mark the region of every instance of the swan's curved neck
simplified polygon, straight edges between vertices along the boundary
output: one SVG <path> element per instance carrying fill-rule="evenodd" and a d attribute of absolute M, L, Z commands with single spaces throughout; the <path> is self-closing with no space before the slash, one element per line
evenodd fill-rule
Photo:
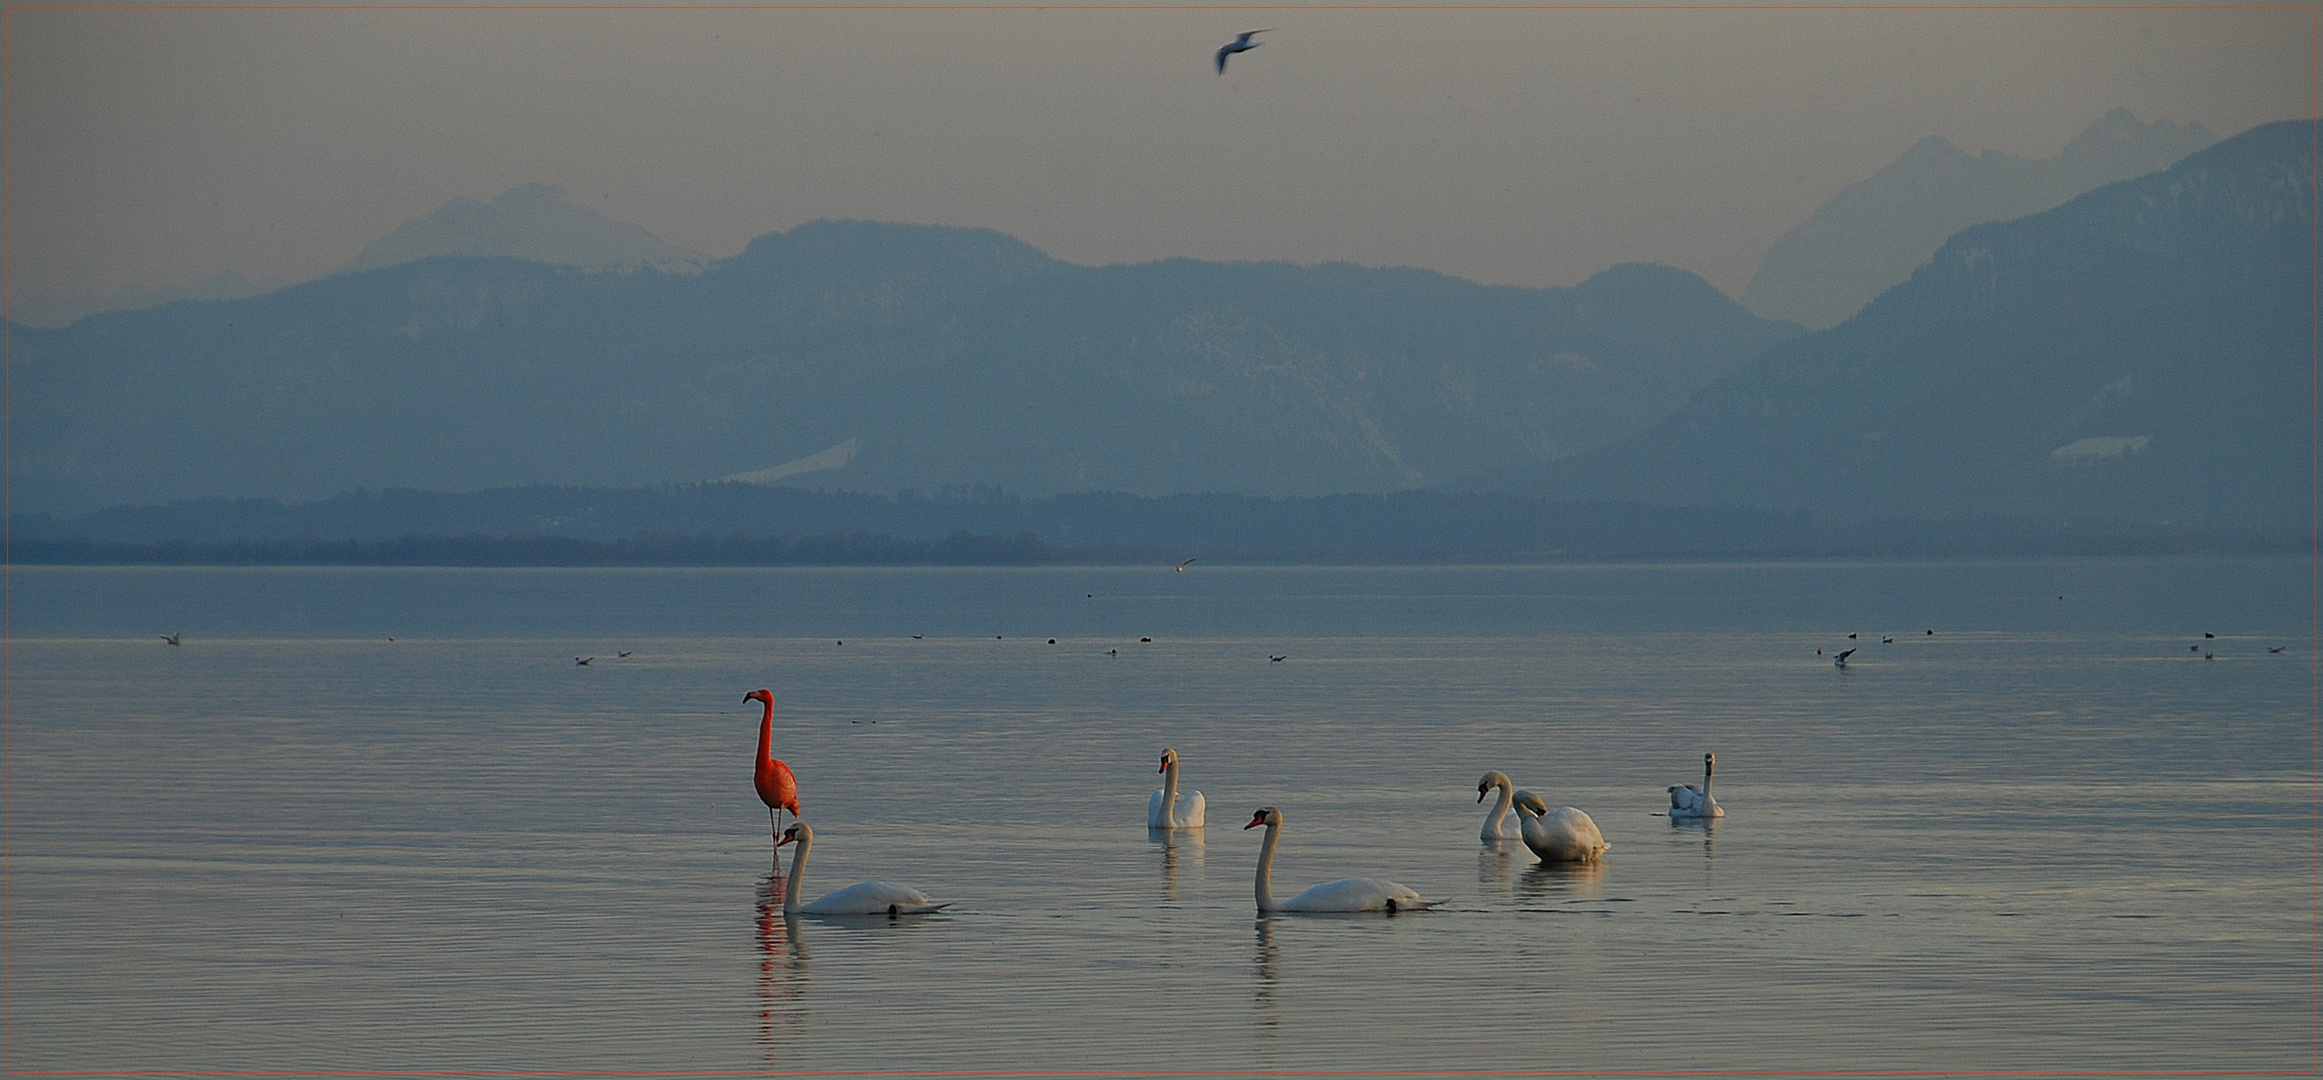
<path fill-rule="evenodd" d="M 1268 823 L 1256 872 L 1254 888 L 1257 909 L 1262 912 L 1275 910 L 1271 889 L 1271 865 L 1275 855 L 1279 826 Z"/>
<path fill-rule="evenodd" d="M 757 756 L 758 761 L 762 763 L 771 761 L 771 725 L 773 706 L 771 699 L 764 701 L 764 707 Z"/>
<path fill-rule="evenodd" d="M 1710 794 L 1712 779 L 1714 772 L 1714 765 L 1706 763 L 1705 770 L 1705 776 L 1703 786 L 1703 792 L 1706 800 Z M 1746 799 L 1748 794 L 1746 790 Z"/>
<path fill-rule="evenodd" d="M 800 911 L 803 871 L 807 863 L 812 841 L 806 837 L 796 841 L 797 848 L 785 886 L 782 910 L 785 916 L 795 915 Z"/>
<path fill-rule="evenodd" d="M 1503 781 L 1494 785 L 1498 792 L 1498 797 L 1488 813 L 1487 832 L 1497 834 L 1511 809 L 1513 801 L 1513 793 L 1510 783 Z"/>
<path fill-rule="evenodd" d="M 1178 764 L 1174 759 L 1165 763 L 1162 811 L 1166 824 L 1175 824 L 1177 817 L 1175 810 L 1179 786 L 1179 775 Z"/>

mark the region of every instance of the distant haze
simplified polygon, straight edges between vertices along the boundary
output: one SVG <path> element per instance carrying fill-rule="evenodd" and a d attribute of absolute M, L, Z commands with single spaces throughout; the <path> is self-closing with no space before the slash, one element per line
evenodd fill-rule
<path fill-rule="evenodd" d="M 754 237 L 825 217 L 994 228 L 1074 264 L 1139 262 L 1174 256 L 1418 266 L 1489 283 L 1563 287 L 1630 260 L 1684 267 L 1737 296 L 1775 239 L 1928 136 L 1960 149 L 2045 159 L 2110 110 L 2227 133 L 2312 110 L 2311 14 L 2305 10 L 1269 11 L 19 10 L 10 13 L 10 295 L 60 298 L 170 289 L 231 293 L 229 274 L 257 283 L 306 280 L 353 263 L 369 244 L 459 198 L 482 200 L 539 181 L 686 254 L 730 257 Z M 1241 29 L 1273 27 L 1221 77 L 1209 54 Z"/>

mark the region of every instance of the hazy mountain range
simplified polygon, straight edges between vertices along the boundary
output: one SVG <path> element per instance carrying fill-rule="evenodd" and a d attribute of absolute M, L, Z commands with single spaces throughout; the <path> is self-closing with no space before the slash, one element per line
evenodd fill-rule
<path fill-rule="evenodd" d="M 1779 343 L 1646 431 L 1563 462 L 1495 471 L 1461 486 L 1563 499 L 1620 498 L 1659 503 L 1796 507 L 1851 517 L 1991 515 L 2244 525 L 2305 524 L 2313 495 L 2315 124 L 2300 120 L 2263 126 L 2188 157 L 2167 171 L 2099 188 L 2040 215 L 1971 227 L 1951 237 L 1928 264 L 1838 327 Z"/>
<path fill-rule="evenodd" d="M 1639 430 L 1798 327 L 1756 319 L 1695 275 L 1654 265 L 1617 266 L 1572 289 L 1491 288 L 1425 271 L 1174 260 L 1141 266 L 1075 267 L 993 231 L 821 221 L 767 237 L 699 273 L 589 272 L 510 258 L 437 258 L 341 275 L 257 297 L 98 315 L 64 328 L 14 330 L 14 497 L 19 509 L 46 512 L 211 495 L 315 498 L 355 487 L 474 488 L 544 482 L 604 486 L 784 475 L 796 458 L 823 463 L 810 482 L 870 491 L 990 482 L 1027 495 L 1093 490 L 1297 495 L 1406 489 L 1515 462 L 1578 452 Z"/>
<path fill-rule="evenodd" d="M 1692 274 L 1660 266 L 1617 266 L 1572 289 L 1491 288 L 1423 271 L 1174 260 L 1137 266 L 1075 267 L 992 231 L 824 221 L 760 238 L 734 259 L 695 263 L 542 187 L 444 209 L 374 246 L 383 265 L 257 296 L 95 316 L 61 329 L 13 327 L 14 504 L 33 513 L 221 496 L 317 499 L 355 488 L 471 491 L 545 483 L 607 488 L 725 479 L 878 492 L 998 484 L 1015 494 L 1208 492 L 1299 497 L 1440 487 L 1568 502 L 1613 500 L 1809 509 L 1823 522 L 1973 516 L 2272 528 L 2305 523 L 2310 461 L 2313 125 L 2287 122 L 2244 133 L 2158 173 L 2100 188 L 2043 213 L 1961 230 L 1906 281 L 1837 327 L 1817 333 L 1753 316 Z M 397 257 L 437 245 L 513 244 L 515 220 L 594 241 L 560 249 L 600 269 L 551 266 L 540 243 L 507 257 Z M 2116 129 L 2159 132 L 2116 113 Z"/>
<path fill-rule="evenodd" d="M 463 197 L 450 200 L 436 210 L 403 225 L 365 247 L 351 263 L 332 273 L 376 269 L 426 258 L 454 255 L 520 258 L 552 265 L 592 269 L 634 269 L 646 267 L 673 273 L 698 272 L 711 261 L 706 256 L 666 242 L 639 226 L 614 220 L 574 200 L 555 186 L 535 183 L 517 186 L 488 202 Z M 227 271 L 184 288 L 128 289 L 111 295 L 68 297 L 25 296 L 15 299 L 14 320 L 26 326 L 59 327 L 91 314 L 155 307 L 181 300 L 220 300 L 256 296 L 291 284 L 285 281 L 256 283 Z"/>
<path fill-rule="evenodd" d="M 1871 177 L 1845 189 L 1819 207 L 1809 220 L 1783 234 L 1770 248 L 1739 300 L 1745 308 L 1766 318 L 1791 320 L 1819 330 L 1839 323 L 1926 262 L 1953 233 L 1974 224 L 2011 219 L 2046 210 L 2097 187 L 2164 169 L 2217 140 L 2202 124 L 2140 123 L 2126 110 L 2116 109 L 2070 140 L 2057 158 L 2031 159 L 1990 151 L 1971 156 L 1941 137 L 1927 137 Z"/>

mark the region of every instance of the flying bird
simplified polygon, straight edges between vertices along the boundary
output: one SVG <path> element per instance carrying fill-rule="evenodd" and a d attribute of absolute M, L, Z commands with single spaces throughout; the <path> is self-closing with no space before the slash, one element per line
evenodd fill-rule
<path fill-rule="evenodd" d="M 167 644 L 171 646 L 179 646 L 181 643 L 182 632 L 174 634 L 163 634 L 157 635 Z"/>
<path fill-rule="evenodd" d="M 1180 563 L 1177 567 L 1177 571 L 1182 573 L 1188 565 L 1197 560 L 1197 558 L 1190 558 Z"/>
<path fill-rule="evenodd" d="M 1271 27 L 1243 32 L 1232 42 L 1220 48 L 1216 54 L 1215 61 L 1218 74 L 1222 75 L 1226 68 L 1229 57 L 1234 54 L 1248 51 L 1257 48 L 1261 43 L 1251 40 L 1257 33 L 1267 32 Z"/>
<path fill-rule="evenodd" d="M 634 650 L 624 650 L 617 653 L 618 658 L 626 658 L 632 655 Z"/>
<path fill-rule="evenodd" d="M 588 658 L 576 657 L 575 660 L 576 666 L 589 666 L 595 657 L 586 657 Z"/>
<path fill-rule="evenodd" d="M 1834 662 L 1836 667 L 1843 669 L 1847 666 L 1848 659 L 1855 650 L 1851 648 L 1835 655 Z"/>
<path fill-rule="evenodd" d="M 2279 654 L 2284 652 L 2287 647 L 2270 647 L 2267 651 L 2271 654 Z"/>

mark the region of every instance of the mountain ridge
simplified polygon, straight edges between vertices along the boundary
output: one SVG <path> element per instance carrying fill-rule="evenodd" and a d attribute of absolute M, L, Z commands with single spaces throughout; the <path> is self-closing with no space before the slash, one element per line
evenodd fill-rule
<path fill-rule="evenodd" d="M 2043 213 L 1957 232 L 1929 263 L 1839 326 L 1779 343 L 1649 429 L 1567 462 L 1473 478 L 1457 484 L 1558 498 L 1624 497 L 1654 502 L 1793 507 L 1863 518 L 1909 513 L 1932 516 L 2015 515 L 2228 525 L 2281 525 L 2308 520 L 2312 482 L 2315 124 L 2308 120 L 2260 126 L 2184 159 L 2168 171 L 2099 188 Z"/>

